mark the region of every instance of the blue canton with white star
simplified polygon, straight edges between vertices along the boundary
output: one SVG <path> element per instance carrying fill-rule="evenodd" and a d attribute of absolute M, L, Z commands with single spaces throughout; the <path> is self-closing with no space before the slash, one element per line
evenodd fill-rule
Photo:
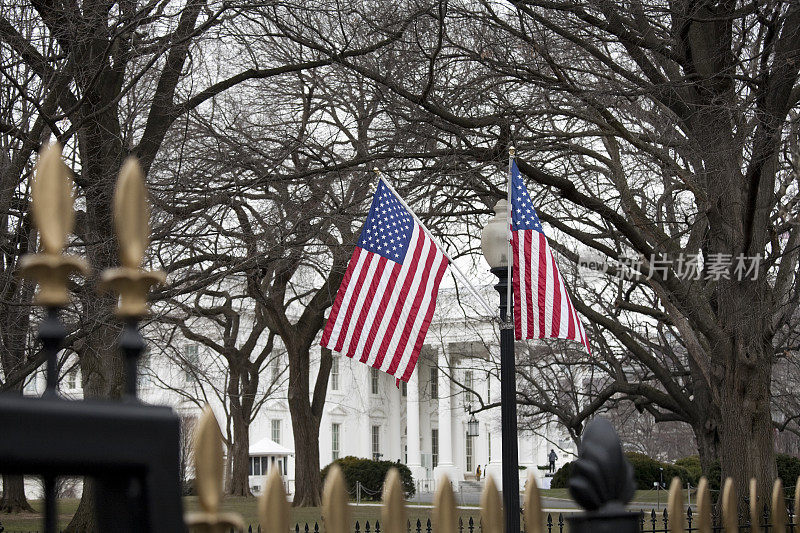
<path fill-rule="evenodd" d="M 512 230 L 534 230 L 544 234 L 540 221 L 531 201 L 527 188 L 523 182 L 515 161 L 512 161 L 511 174 L 511 184 Z"/>
<path fill-rule="evenodd" d="M 403 263 L 408 249 L 414 226 L 413 218 L 398 199 L 380 179 L 376 190 L 367 219 L 357 244 L 361 248 L 380 255 L 398 263 Z"/>

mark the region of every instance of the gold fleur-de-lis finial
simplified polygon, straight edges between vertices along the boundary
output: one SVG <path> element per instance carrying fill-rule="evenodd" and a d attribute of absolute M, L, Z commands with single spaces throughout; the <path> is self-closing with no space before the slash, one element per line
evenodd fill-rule
<path fill-rule="evenodd" d="M 25 256 L 21 264 L 21 272 L 24 277 L 35 279 L 39 284 L 39 291 L 35 300 L 37 304 L 52 307 L 59 307 L 68 303 L 67 279 L 73 272 L 88 273 L 88 266 L 81 258 L 62 254 L 66 244 L 67 235 L 72 231 L 74 220 L 72 182 L 70 171 L 61 159 L 62 148 L 59 143 L 54 143 L 41 150 L 31 189 L 33 220 L 39 232 L 43 253 Z"/>
<path fill-rule="evenodd" d="M 344 475 L 340 467 L 334 463 L 330 468 L 326 477 L 323 491 L 322 504 L 323 502 L 322 516 L 325 533 L 348 533 L 350 530 L 350 516 L 347 492 Z"/>
<path fill-rule="evenodd" d="M 434 531 L 441 532 L 455 532 L 457 529 L 457 519 L 455 501 L 451 483 L 448 476 L 444 473 L 438 481 L 434 499 L 433 519 Z"/>
<path fill-rule="evenodd" d="M 403 490 L 399 471 L 395 468 L 391 468 L 385 478 L 383 492 L 383 504 L 381 510 L 381 519 L 383 520 L 385 533 L 405 533 L 407 522 Z"/>
<path fill-rule="evenodd" d="M 492 476 L 488 476 L 481 498 L 481 517 L 483 525 L 483 531 L 489 533 L 503 533 L 503 510 L 498 490 L 496 485 Z"/>
<path fill-rule="evenodd" d="M 104 272 L 102 277 L 103 287 L 110 288 L 118 292 L 120 296 L 117 315 L 124 317 L 141 317 L 147 314 L 147 296 L 151 286 L 165 281 L 164 272 L 143 270 L 141 266 L 145 251 L 149 243 L 149 219 L 150 213 L 143 173 L 136 158 L 130 157 L 125 162 L 120 172 L 114 198 L 114 221 L 120 249 L 121 267 L 110 269 Z"/>
<path fill-rule="evenodd" d="M 194 532 L 223 533 L 232 527 L 243 530 L 244 524 L 241 516 L 235 513 L 220 512 L 223 487 L 223 458 L 221 433 L 215 417 L 210 407 L 206 406 L 195 431 L 194 440 L 194 460 L 197 492 L 201 511 L 188 514 L 185 518 L 186 525 Z"/>
<path fill-rule="evenodd" d="M 271 530 L 279 532 L 289 532 L 289 518 L 290 514 L 289 505 L 284 487 L 283 480 L 278 468 L 272 468 L 267 478 L 264 491 L 259 499 L 258 506 L 258 514 L 261 524 L 265 526 L 271 524 Z"/>
<path fill-rule="evenodd" d="M 524 508 L 525 531 L 531 533 L 541 533 L 544 522 L 542 515 L 540 492 L 533 473 L 531 473 L 528 478 L 525 491 Z"/>

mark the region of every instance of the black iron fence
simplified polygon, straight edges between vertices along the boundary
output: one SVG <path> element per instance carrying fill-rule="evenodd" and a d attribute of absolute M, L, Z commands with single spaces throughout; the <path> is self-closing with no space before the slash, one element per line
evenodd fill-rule
<path fill-rule="evenodd" d="M 648 511 L 640 510 L 638 514 L 641 533 L 671 533 L 668 509 L 658 510 L 653 509 Z M 568 533 L 567 518 L 570 514 L 560 513 L 547 513 L 545 517 L 544 528 L 545 533 Z M 466 520 L 460 517 L 458 521 L 458 533 L 483 533 L 482 520 L 470 517 Z M 407 533 L 434 533 L 431 519 L 407 520 Z M 382 533 L 380 520 L 368 521 L 355 521 L 351 533 Z M 309 523 L 297 523 L 287 533 L 321 533 L 322 528 L 319 522 Z M 765 505 L 758 524 L 759 531 L 771 532 L 773 528 L 769 508 Z M 684 531 L 689 533 L 698 531 L 695 521 L 696 511 L 690 506 L 686 510 Z M 788 533 L 800 533 L 800 528 L 793 510 L 790 506 L 785 526 Z M 722 533 L 724 530 L 720 513 L 715 509 L 712 513 L 712 523 L 711 532 Z M 739 531 L 753 531 L 750 519 L 739 515 Z M 261 524 L 249 524 L 246 533 L 262 533 Z M 27 530 L 3 530 L 0 524 L 0 533 L 39 533 L 39 531 Z M 521 533 L 525 533 L 524 525 Z M 236 533 L 231 528 L 230 533 Z"/>

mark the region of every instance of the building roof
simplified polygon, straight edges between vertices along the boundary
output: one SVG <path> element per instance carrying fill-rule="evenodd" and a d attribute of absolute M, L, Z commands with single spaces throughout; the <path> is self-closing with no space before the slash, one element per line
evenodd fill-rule
<path fill-rule="evenodd" d="M 262 456 L 266 455 L 283 456 L 294 455 L 294 450 L 285 447 L 268 438 L 264 438 L 249 446 L 249 456 Z"/>

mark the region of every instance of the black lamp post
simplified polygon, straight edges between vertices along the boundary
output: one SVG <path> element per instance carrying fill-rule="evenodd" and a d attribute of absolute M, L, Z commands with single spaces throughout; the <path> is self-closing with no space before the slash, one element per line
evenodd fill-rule
<path fill-rule="evenodd" d="M 519 479 L 518 456 L 517 421 L 514 341 L 513 326 L 507 313 L 508 295 L 508 285 L 511 281 L 508 277 L 508 221 L 506 200 L 500 200 L 495 207 L 495 215 L 484 228 L 481 240 L 484 257 L 499 281 L 495 287 L 500 295 L 500 311 L 501 325 L 500 340 L 501 362 L 501 416 L 502 438 L 502 486 L 505 526 L 505 533 L 518 533 L 520 529 Z"/>

